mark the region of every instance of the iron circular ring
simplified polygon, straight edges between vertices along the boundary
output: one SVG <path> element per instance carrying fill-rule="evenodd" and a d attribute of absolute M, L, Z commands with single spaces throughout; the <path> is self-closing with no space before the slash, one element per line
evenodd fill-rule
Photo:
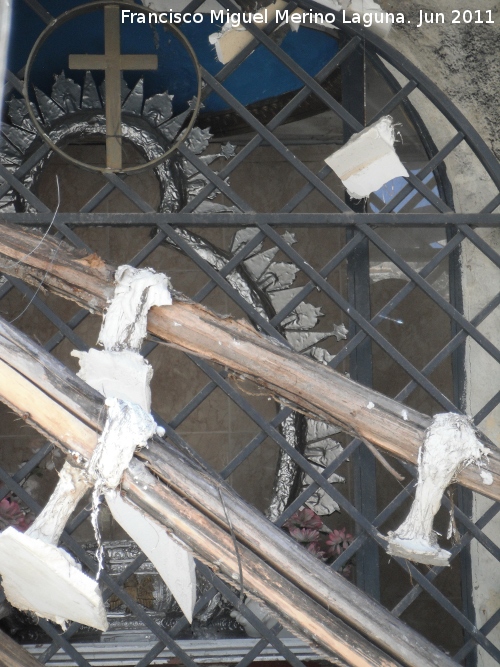
<path fill-rule="evenodd" d="M 77 166 L 90 171 L 102 173 L 137 173 L 156 166 L 161 163 L 179 147 L 188 136 L 194 125 L 201 107 L 201 93 L 202 85 L 201 70 L 195 53 L 190 43 L 178 28 L 168 22 L 162 24 L 176 36 L 183 45 L 188 53 L 193 64 L 197 80 L 196 102 L 192 110 L 191 119 L 179 138 L 161 155 L 145 164 L 119 169 L 120 170 L 88 164 L 70 156 L 57 145 L 44 130 L 33 109 L 29 96 L 29 84 L 32 67 L 41 48 L 49 36 L 65 23 L 79 16 L 92 12 L 109 5 L 130 9 L 131 4 L 125 0 L 110 1 L 106 0 L 96 0 L 67 11 L 52 20 L 38 37 L 29 55 L 25 68 L 25 73 L 23 85 L 23 95 L 30 118 L 37 131 L 50 148 L 70 162 Z M 146 7 L 133 5 L 138 12 L 146 14 L 155 14 L 156 12 Z"/>

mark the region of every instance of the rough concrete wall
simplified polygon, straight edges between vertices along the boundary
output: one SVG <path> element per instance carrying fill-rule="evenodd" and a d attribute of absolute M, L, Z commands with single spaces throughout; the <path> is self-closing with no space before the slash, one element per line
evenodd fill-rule
<path fill-rule="evenodd" d="M 386 11 L 403 12 L 412 23 L 399 24 L 393 28 L 387 41 L 396 47 L 434 81 L 466 116 L 493 150 L 500 156 L 500 106 L 497 101 L 500 84 L 500 7 L 494 0 L 478 0 L 469 4 L 461 2 L 451 3 L 447 0 L 436 0 L 425 2 L 410 0 L 381 0 L 380 4 Z M 477 24 L 452 24 L 452 9 L 467 9 L 470 4 L 470 9 L 491 10 L 495 25 Z M 416 27 L 420 10 L 424 12 L 444 12 L 446 23 Z"/>
<path fill-rule="evenodd" d="M 500 158 L 500 106 L 497 101 L 500 90 L 500 7 L 489 0 L 476 0 L 473 9 L 493 9 L 494 25 L 477 24 L 465 25 L 450 24 L 452 4 L 445 0 L 423 3 L 412 0 L 382 0 L 381 5 L 388 11 L 403 11 L 412 23 L 398 25 L 391 31 L 388 41 L 413 62 L 442 89 L 473 125 L 496 155 Z M 482 167 L 469 150 L 462 147 L 446 162 L 454 193 L 456 211 L 479 211 L 495 195 L 495 189 Z M 500 271 L 470 243 L 464 242 L 461 256 L 465 314 L 469 320 L 497 293 L 500 282 Z M 478 626 L 483 625 L 500 606 L 500 580 L 497 561 L 474 540 L 471 549 L 473 576 L 473 595 Z M 466 351 L 466 405 L 468 413 L 475 414 L 496 392 L 500 384 L 500 367 L 475 343 L 469 342 Z M 438 147 L 442 147 L 455 132 L 420 94 L 414 94 L 411 99 L 423 117 Z M 500 313 L 497 309 L 479 328 L 495 345 L 500 346 Z M 496 408 L 480 425 L 493 441 L 500 445 L 500 408 Z M 416 28 L 420 10 L 427 12 L 444 11 L 447 23 Z M 474 500 L 473 516 L 476 521 L 492 503 L 476 493 Z M 481 230 L 482 237 L 500 253 L 500 230 Z M 500 522 L 498 518 L 489 524 L 485 532 L 496 544 L 500 543 Z M 478 667 L 494 667 L 498 663 L 483 650 L 479 650 Z M 500 648 L 500 631 L 497 627 L 488 638 Z M 465 5 L 457 2 L 455 7 L 463 9 Z"/>

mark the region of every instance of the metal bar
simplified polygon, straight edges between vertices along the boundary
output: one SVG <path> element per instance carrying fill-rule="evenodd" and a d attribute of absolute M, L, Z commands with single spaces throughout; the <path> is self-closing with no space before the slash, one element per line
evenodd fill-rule
<path fill-rule="evenodd" d="M 462 233 L 495 265 L 500 268 L 500 255 L 483 239 L 474 231 L 470 229 L 469 225 L 460 225 L 459 228 Z"/>
<path fill-rule="evenodd" d="M 490 214 L 494 212 L 496 208 L 500 207 L 500 192 L 481 212 L 481 213 L 486 214 Z"/>
<path fill-rule="evenodd" d="M 348 258 L 351 252 L 355 251 L 358 246 L 364 240 L 363 235 L 358 232 L 356 235 L 351 237 L 343 247 L 319 272 L 322 277 L 326 279 L 330 273 L 346 259 Z M 316 288 L 315 282 L 311 281 L 293 298 L 270 320 L 273 326 L 277 326 Z"/>
<path fill-rule="evenodd" d="M 262 232 L 258 232 L 254 237 L 237 252 L 231 258 L 224 267 L 219 270 L 219 274 L 224 277 L 225 277 L 243 261 L 247 258 L 251 251 L 255 249 L 265 238 L 265 236 Z M 195 302 L 200 303 L 209 295 L 216 286 L 215 282 L 212 280 L 199 290 L 193 299 Z"/>
<path fill-rule="evenodd" d="M 398 306 L 416 287 L 415 283 L 410 282 L 397 293 L 383 307 L 371 320 L 371 325 L 376 326 Z M 462 233 L 457 233 L 432 259 L 427 265 L 420 270 L 420 275 L 425 278 L 460 244 L 463 239 Z M 356 336 L 347 343 L 331 362 L 332 366 L 336 368 L 347 356 L 352 348 L 367 335 L 365 332 L 359 331 Z"/>
<path fill-rule="evenodd" d="M 209 263 L 198 255 L 184 239 L 169 225 L 162 223 L 158 225 L 180 249 L 198 265 L 204 272 L 215 281 L 245 313 L 249 316 L 250 320 L 260 327 L 267 333 L 275 338 L 279 339 L 282 343 L 289 347 L 288 341 L 258 313 L 254 310 L 242 296 L 232 287 L 228 283 L 225 279 L 221 277 L 217 271 L 211 267 Z"/>
<path fill-rule="evenodd" d="M 93 211 L 106 197 L 114 191 L 115 186 L 108 178 L 108 182 L 96 193 L 92 196 L 80 210 L 81 213 L 89 213 Z"/>
<path fill-rule="evenodd" d="M 8 170 L 4 165 L 0 164 L 0 176 L 14 187 L 16 191 L 20 194 L 40 212 L 51 215 L 50 224 L 53 224 L 60 231 L 77 247 L 84 248 L 90 250 L 89 246 L 82 242 L 76 234 L 72 232 L 60 218 L 56 219 L 57 216 L 27 188 L 12 174 Z"/>
<path fill-rule="evenodd" d="M 464 140 L 464 136 L 460 131 L 438 152 L 428 162 L 416 175 L 417 178 L 422 180 L 439 167 L 450 153 Z M 397 205 L 401 203 L 408 196 L 417 191 L 414 187 L 408 183 L 403 189 L 399 192 L 380 210 L 379 214 L 382 214 L 394 211 Z"/>
<path fill-rule="evenodd" d="M 202 72 L 203 78 L 221 98 L 225 101 L 254 129 L 265 139 L 307 180 L 331 203 L 340 211 L 350 212 L 350 208 L 307 167 L 271 132 L 255 118 L 252 114 L 211 75 L 202 67 Z"/>
<path fill-rule="evenodd" d="M 466 340 L 467 334 L 461 329 L 424 367 L 422 370 L 423 373 L 432 373 L 435 368 L 443 361 Z M 500 292 L 496 298 L 491 301 L 470 323 L 477 327 L 494 309 L 500 305 Z M 417 385 L 412 380 L 402 389 L 398 395 L 400 400 L 405 400 Z"/>
<path fill-rule="evenodd" d="M 390 99 L 379 112 L 374 115 L 368 124 L 370 125 L 375 123 L 383 117 L 389 114 L 407 98 L 411 92 L 417 88 L 418 84 L 413 80 L 411 80 Z"/>
<path fill-rule="evenodd" d="M 298 78 L 331 110 L 343 121 L 349 125 L 354 132 L 358 132 L 363 129 L 363 125 L 355 118 L 338 102 L 328 93 L 302 68 L 287 54 L 256 26 L 252 24 L 247 24 L 246 29 Z M 232 12 L 237 12 L 241 9 L 230 0 L 219 0 L 221 5 Z M 207 83 L 211 84 L 205 77 L 203 72 L 203 78 Z"/>
<path fill-rule="evenodd" d="M 212 170 L 199 158 L 182 143 L 178 148 L 179 152 L 202 174 L 217 188 L 224 194 L 243 212 L 250 213 L 254 212 L 251 206 L 226 183 L 227 182 Z"/>
<path fill-rule="evenodd" d="M 72 329 L 47 306 L 36 294 L 36 293 L 21 280 L 10 276 L 8 279 L 29 301 L 29 305 L 33 305 L 67 337 L 78 349 L 88 351 L 88 345 L 78 336 L 74 333 Z"/>
<path fill-rule="evenodd" d="M 377 56 L 381 56 L 409 80 L 415 80 L 419 84 L 419 88 L 453 126 L 459 131 L 463 132 L 469 145 L 483 165 L 498 189 L 500 190 L 500 164 L 479 134 L 467 119 L 450 101 L 440 88 L 405 57 L 385 40 L 355 24 L 343 24 L 341 29 L 349 35 L 358 35 L 363 37 L 367 49 L 373 49 Z M 318 11 L 324 11 L 323 7 L 312 0 L 303 0 L 303 6 Z"/>
<path fill-rule="evenodd" d="M 373 521 L 377 513 L 376 466 L 376 459 L 363 443 L 353 454 L 351 470 L 354 494 L 354 505 L 369 521 Z M 347 256 L 347 291 L 349 304 L 362 316 L 367 320 L 371 319 L 369 260 L 369 240 L 365 237 Z M 366 106 L 365 55 L 364 50 L 358 49 L 342 64 L 342 102 L 345 109 L 364 127 L 366 123 Z M 368 541 L 358 550 L 356 562 L 356 585 L 375 599 L 380 600 L 380 579 L 378 546 L 372 541 Z M 372 343 L 370 337 L 365 337 L 352 351 L 349 358 L 349 369 L 350 377 L 364 385 L 371 387 L 373 383 L 372 356 Z M 345 199 L 350 208 L 360 213 L 365 213 L 367 209 L 366 200 L 355 201 L 346 192 Z M 344 121 L 343 126 L 344 144 L 354 135 L 353 129 Z M 360 328 L 354 320 L 349 318 L 349 334 L 352 339 Z M 347 243 L 357 236 L 353 228 L 347 228 L 346 233 Z M 356 534 L 362 529 L 356 523 Z"/>
<path fill-rule="evenodd" d="M 88 226 L 157 226 L 161 220 L 180 227 L 215 227 L 236 228 L 256 225 L 260 222 L 265 222 L 271 226 L 314 227 L 349 227 L 360 223 L 382 227 L 411 227 L 418 228 L 468 225 L 477 228 L 491 228 L 500 227 L 500 213 L 486 215 L 479 213 L 448 213 L 444 214 L 434 213 L 357 213 L 350 210 L 343 213 L 259 213 L 243 213 L 239 212 L 205 213 L 174 212 L 170 213 L 58 213 L 57 220 L 65 224 Z M 48 211 L 37 213 L 17 213 L 1 212 L 0 217 L 3 221 L 26 226 L 44 227 L 49 225 L 53 218 L 53 212 Z"/>
<path fill-rule="evenodd" d="M 43 6 L 38 0 L 24 0 L 25 4 L 27 4 L 42 20 L 47 25 L 52 22 L 54 18 Z"/>
<path fill-rule="evenodd" d="M 483 407 L 474 417 L 474 424 L 478 425 L 497 407 L 500 402 L 500 389 Z"/>
<path fill-rule="evenodd" d="M 119 175 L 112 173 L 105 173 L 104 175 L 113 186 L 118 189 L 133 203 L 144 213 L 154 213 L 155 209 L 141 197 L 138 193 L 125 183 L 123 179 Z M 118 154 L 114 155 L 114 157 L 118 157 Z M 120 160 L 121 158 L 121 152 L 120 154 Z"/>
<path fill-rule="evenodd" d="M 466 643 L 453 657 L 456 662 L 462 662 L 465 657 L 476 647 L 477 643 L 473 639 L 469 639 Z M 497 626 L 500 621 L 500 607 L 480 629 L 480 633 L 481 632 L 486 635 L 488 634 Z"/>
<path fill-rule="evenodd" d="M 289 245 L 285 242 L 281 238 L 269 225 L 262 224 L 258 225 L 276 245 L 328 296 L 349 316 L 385 351 L 426 391 L 447 410 L 454 410 L 455 406 L 439 391 L 395 348 L 361 315 L 323 278 Z"/>
<path fill-rule="evenodd" d="M 289 116 L 309 94 L 310 90 L 305 86 L 276 115 L 266 126 L 269 130 L 273 131 L 286 120 Z M 361 42 L 360 38 L 353 38 L 348 44 L 339 51 L 336 56 L 314 77 L 319 83 L 344 61 Z M 220 178 L 224 179 L 249 155 L 264 141 L 260 135 L 256 135 L 245 146 L 219 173 Z M 192 211 L 213 192 L 214 188 L 213 184 L 209 184 L 202 189 L 198 195 L 183 208 L 182 212 Z M 307 184 L 299 191 L 300 201 L 314 188 L 311 186 L 306 192 Z M 215 78 L 220 82 L 222 70 Z M 224 69 L 224 70 L 232 64 L 230 62 Z M 332 172 L 328 167 L 326 173 Z M 321 180 L 325 177 L 321 175 Z M 286 206 L 284 210 L 288 210 Z"/>
<path fill-rule="evenodd" d="M 52 443 L 45 443 L 38 451 L 35 455 L 30 458 L 24 465 L 11 476 L 13 480 L 19 483 L 29 475 L 49 453 L 53 450 L 54 446 Z M 5 490 L 1 488 L 0 493 L 0 500 L 6 497 L 10 491 L 10 489 Z"/>
<path fill-rule="evenodd" d="M 369 227 L 364 225 L 359 225 L 373 243 L 399 268 L 430 298 L 452 319 L 463 329 L 491 356 L 496 360 L 500 362 L 500 350 L 495 346 L 482 334 L 459 312 L 447 301 L 431 287 L 427 281 L 422 278 L 420 274 L 411 268 L 380 236 Z"/>
<path fill-rule="evenodd" d="M 407 97 L 402 102 L 402 106 L 410 121 L 413 125 L 428 157 L 432 158 L 438 153 L 438 149 L 420 115 Z M 439 165 L 435 171 L 435 178 L 439 194 L 448 205 L 453 209 L 453 194 L 450 182 L 447 176 L 445 163 Z M 379 58 L 373 55 L 370 48 L 367 53 L 368 57 L 376 69 L 383 77 L 394 92 L 399 92 L 401 86 L 395 77 L 382 62 Z"/>
<path fill-rule="evenodd" d="M 205 565 L 197 561 L 197 568 L 210 583 L 221 592 L 224 597 L 238 610 L 271 645 L 275 647 L 284 658 L 288 662 L 294 667 L 306 667 L 281 641 L 272 630 L 267 627 L 235 594 L 231 589 Z"/>
<path fill-rule="evenodd" d="M 35 166 L 50 152 L 50 147 L 44 143 L 14 172 L 14 176 L 18 179 L 22 178 Z M 13 186 L 9 183 L 7 183 L 0 187 L 0 198 L 4 197 Z"/>

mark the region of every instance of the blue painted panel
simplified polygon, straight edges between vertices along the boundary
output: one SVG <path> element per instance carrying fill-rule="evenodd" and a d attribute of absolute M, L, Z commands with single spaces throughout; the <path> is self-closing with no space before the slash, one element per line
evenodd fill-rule
<path fill-rule="evenodd" d="M 127 53 L 158 53 L 160 65 L 158 71 L 145 73 L 145 96 L 166 91 L 174 95 L 174 110 L 180 112 L 195 93 L 195 78 L 190 59 L 179 40 L 160 26 L 141 25 L 126 23 L 122 25 L 122 52 Z M 73 53 L 102 53 L 104 46 L 102 12 L 97 12 L 78 18 L 63 26 L 52 35 L 40 52 L 32 76 L 32 82 L 49 94 L 54 76 L 62 71 L 80 83 L 83 81 L 83 72 L 68 70 L 68 54 Z M 225 82 L 227 89 L 244 105 L 300 88 L 300 80 L 261 45 L 247 59 Z M 333 36 L 301 27 L 298 32 L 286 34 L 281 46 L 308 74 L 315 75 L 338 51 L 338 42 Z M 21 0 L 16 0 L 14 4 L 13 28 L 10 45 L 9 66 L 15 73 L 23 67 L 33 44 L 44 27 L 44 22 Z M 212 74 L 218 73 L 222 67 L 215 57 L 215 48 L 208 42 L 208 36 L 220 29 L 222 24 L 210 21 L 209 14 L 201 24 L 182 25 L 181 29 L 192 45 L 201 64 Z M 42 0 L 45 8 L 54 16 L 83 3 L 79 0 Z M 213 93 L 205 102 L 204 111 L 211 112 L 226 109 L 227 105 Z M 130 71 L 124 75 L 129 85 L 134 85 L 139 75 Z M 97 71 L 94 75 L 98 83 L 102 82 L 103 74 Z"/>

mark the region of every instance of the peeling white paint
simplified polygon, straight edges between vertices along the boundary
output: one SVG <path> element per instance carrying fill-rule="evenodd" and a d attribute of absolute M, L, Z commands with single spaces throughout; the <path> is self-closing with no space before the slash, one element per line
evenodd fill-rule
<path fill-rule="evenodd" d="M 472 422 L 469 418 L 451 413 L 436 414 L 431 425 L 426 432 L 424 442 L 420 449 L 418 463 L 419 475 L 414 501 L 408 516 L 397 530 L 388 534 L 388 543 L 387 552 L 391 555 L 398 556 L 422 563 L 441 566 L 449 564 L 450 552 L 440 548 L 437 542 L 437 535 L 433 528 L 433 519 L 440 507 L 442 495 L 459 470 L 472 463 L 483 466 L 489 451 L 477 438 Z"/>
<path fill-rule="evenodd" d="M 154 306 L 172 305 L 171 286 L 169 278 L 163 274 L 156 273 L 153 269 L 136 269 L 127 265 L 123 265 L 117 268 L 115 276 L 116 287 L 113 298 L 104 317 L 98 341 L 103 345 L 106 350 L 119 350 L 126 349 L 138 351 L 147 332 L 147 315 L 150 308 Z"/>
<path fill-rule="evenodd" d="M 394 149 L 395 135 L 393 119 L 389 116 L 385 116 L 376 123 L 353 135 L 349 141 L 341 148 L 328 157 L 325 161 L 341 180 L 351 197 L 358 199 L 364 198 L 381 188 L 384 184 L 397 177 L 404 177 L 409 175 L 407 170 L 401 162 Z"/>

